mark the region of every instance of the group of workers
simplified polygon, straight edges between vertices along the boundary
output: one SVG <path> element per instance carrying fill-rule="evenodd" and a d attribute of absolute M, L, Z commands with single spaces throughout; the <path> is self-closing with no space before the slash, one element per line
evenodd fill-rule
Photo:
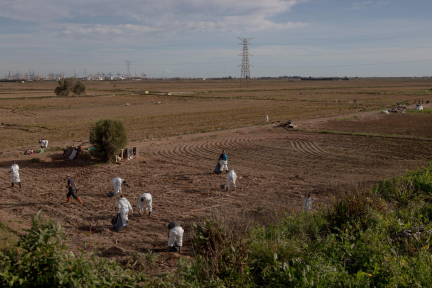
<path fill-rule="evenodd" d="M 133 209 L 130 203 L 122 193 L 122 184 L 127 185 L 125 179 L 119 178 L 118 177 L 111 180 L 114 191 L 107 195 L 110 197 L 115 197 L 120 193 L 120 198 L 117 203 L 118 212 L 127 224 L 129 211 L 133 213 Z M 183 242 L 183 237 L 184 231 L 178 222 L 174 221 L 168 224 L 168 251 L 176 252 L 180 253 Z M 223 149 L 218 161 L 220 165 L 220 172 L 226 171 L 227 177 L 226 191 L 228 191 L 231 183 L 234 190 L 235 190 L 236 186 L 237 175 L 233 169 L 228 172 L 228 156 Z M 142 215 L 147 211 L 150 218 L 151 217 L 152 209 L 152 195 L 149 193 L 143 193 L 138 199 L 138 203 L 137 203 L 139 214 Z M 77 194 L 77 188 L 75 182 L 71 176 L 68 174 L 66 175 L 68 192 L 66 196 L 66 203 L 70 203 L 70 198 L 72 197 L 77 200 L 80 204 L 84 204 L 81 199 Z M 9 172 L 12 173 L 12 187 L 14 187 L 14 183 L 18 183 L 20 187 L 22 187 L 19 175 L 19 166 L 13 161 Z M 303 204 L 303 211 L 312 211 L 312 200 L 309 193 Z M 41 153 L 43 153 L 43 149 L 48 147 L 48 140 L 40 139 L 41 147 Z"/>
<path fill-rule="evenodd" d="M 123 196 L 122 189 L 122 184 L 126 184 L 126 179 L 117 178 L 111 179 L 111 183 L 114 189 L 113 195 L 110 197 L 114 197 L 120 194 L 120 198 L 118 201 L 117 205 L 120 214 L 126 225 L 128 221 L 128 216 L 129 212 L 133 212 L 132 206 L 128 200 Z M 178 222 L 173 221 L 168 224 L 168 251 L 172 252 L 176 252 L 180 253 L 183 242 L 183 237 L 184 231 Z M 138 199 L 137 205 L 139 214 L 142 215 L 146 212 L 148 213 L 149 217 L 151 217 L 152 211 L 152 195 L 149 193 L 143 193 Z"/>

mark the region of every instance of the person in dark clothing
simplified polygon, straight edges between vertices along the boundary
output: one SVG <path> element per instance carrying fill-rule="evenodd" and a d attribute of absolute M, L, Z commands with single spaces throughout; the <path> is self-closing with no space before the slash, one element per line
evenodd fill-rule
<path fill-rule="evenodd" d="M 228 165 L 227 167 L 228 161 L 228 157 L 224 150 L 222 150 L 222 154 L 220 156 L 218 160 L 218 163 L 220 160 L 220 171 L 223 172 L 221 171 L 225 170 L 227 174 L 228 172 Z"/>
<path fill-rule="evenodd" d="M 68 188 L 67 198 L 67 202 L 65 203 L 70 203 L 70 198 L 71 196 L 75 199 L 81 204 L 82 204 L 82 200 L 76 194 L 76 186 L 73 179 L 69 176 L 71 175 L 66 175 L 67 179 L 67 184 L 66 188 Z"/>

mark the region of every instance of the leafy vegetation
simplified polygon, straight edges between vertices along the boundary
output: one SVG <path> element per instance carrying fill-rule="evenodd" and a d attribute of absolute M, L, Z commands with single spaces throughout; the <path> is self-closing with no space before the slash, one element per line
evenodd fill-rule
<path fill-rule="evenodd" d="M 207 221 L 204 226 L 194 226 L 195 234 L 194 242 L 198 256 L 196 263 L 180 262 L 180 273 L 187 276 L 191 286 L 202 287 L 376 287 L 426 287 L 432 283 L 432 273 L 431 235 L 432 205 L 430 195 L 432 191 L 432 163 L 429 166 L 396 178 L 383 181 L 373 189 L 345 195 L 329 209 L 300 214 L 286 215 L 280 224 L 268 227 L 257 226 L 251 230 L 249 235 L 241 240 L 227 237 L 227 232 L 221 228 L 221 223 Z M 395 236 L 404 229 L 411 229 L 412 235 Z M 418 232 L 421 225 L 425 225 L 422 233 Z"/>
<path fill-rule="evenodd" d="M 69 77 L 71 78 L 66 78 L 59 80 L 59 86 L 56 87 L 54 91 L 57 96 L 70 96 L 70 93 L 72 93 L 79 96 L 81 95 L 85 95 L 86 91 L 86 87 L 84 83 L 82 81 L 78 80 L 74 77 Z"/>
<path fill-rule="evenodd" d="M 41 161 L 41 159 L 37 157 L 33 158 L 32 159 L 31 157 L 30 162 L 35 163 L 40 163 Z"/>
<path fill-rule="evenodd" d="M 432 114 L 432 109 L 430 108 L 425 108 L 422 110 L 412 110 L 408 113 L 421 114 Z"/>
<path fill-rule="evenodd" d="M 122 122 L 118 120 L 110 119 L 104 119 L 106 120 L 101 120 L 96 123 L 91 127 L 90 136 L 90 142 L 94 145 L 95 149 L 91 151 L 92 155 L 96 158 L 103 162 L 107 162 L 111 160 L 115 160 L 115 157 L 119 152 L 127 143 L 127 135 L 126 130 Z"/>
<path fill-rule="evenodd" d="M 0 251 L 0 260 L 1 264 L 0 273 L 0 287 L 82 287 L 85 282 L 85 287 L 136 287 L 138 282 L 143 284 L 149 279 L 145 275 L 132 272 L 134 271 L 125 270 L 115 262 L 96 257 L 92 251 L 88 257 L 85 253 L 76 254 L 68 250 L 64 243 L 64 235 L 62 227 L 57 223 L 51 220 L 41 221 L 41 210 L 36 216 L 32 216 L 32 227 L 21 237 L 16 247 L 12 249 L 9 247 Z"/>

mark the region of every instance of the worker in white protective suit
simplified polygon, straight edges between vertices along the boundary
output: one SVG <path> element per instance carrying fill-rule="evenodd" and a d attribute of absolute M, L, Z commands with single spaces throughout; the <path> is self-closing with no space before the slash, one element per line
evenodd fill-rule
<path fill-rule="evenodd" d="M 236 185 L 237 175 L 234 170 L 232 170 L 228 173 L 227 178 L 226 191 L 230 190 L 229 189 L 230 184 L 232 183 L 233 188 L 235 191 Z"/>
<path fill-rule="evenodd" d="M 9 171 L 9 173 L 12 173 L 11 181 L 12 185 L 13 188 L 16 181 L 19 185 L 21 189 L 22 187 L 21 182 L 19 176 L 19 168 L 18 163 L 17 165 L 15 161 L 13 161 Z"/>
<path fill-rule="evenodd" d="M 218 163 L 220 160 L 220 172 L 224 171 L 225 170 L 227 174 L 228 172 L 228 157 L 226 153 L 225 154 L 225 150 L 222 150 L 222 154 L 220 156 L 218 160 Z"/>
<path fill-rule="evenodd" d="M 151 217 L 152 209 L 152 197 L 150 193 L 144 193 L 139 197 L 138 202 L 139 214 L 142 215 L 144 210 L 148 212 L 149 213 L 149 217 Z"/>
<path fill-rule="evenodd" d="M 48 144 L 48 140 L 43 139 L 42 138 L 39 142 L 41 146 L 40 153 L 44 153 L 44 149 L 47 148 Z"/>
<path fill-rule="evenodd" d="M 304 200 L 303 207 L 303 211 L 304 211 L 308 212 L 313 210 L 313 206 L 310 192 L 307 196 L 308 197 Z"/>
<path fill-rule="evenodd" d="M 125 198 L 124 198 L 122 194 L 120 194 L 120 198 L 117 205 L 122 218 L 125 222 L 128 221 L 128 215 L 129 211 L 132 212 L 133 212 L 132 206 L 131 205 L 129 201 Z"/>
<path fill-rule="evenodd" d="M 269 122 L 269 118 L 268 115 L 266 115 L 265 120 L 266 124 L 267 123 Z"/>
<path fill-rule="evenodd" d="M 180 253 L 182 245 L 183 239 L 184 230 L 183 229 L 178 222 L 174 221 L 168 224 L 168 235 L 169 239 L 168 242 L 168 251 L 171 252 L 176 252 Z"/>
<path fill-rule="evenodd" d="M 111 183 L 114 189 L 114 193 L 113 197 L 115 197 L 119 192 L 121 195 L 122 191 L 122 187 L 121 189 L 122 184 L 126 184 L 126 181 L 123 179 L 119 178 L 115 178 L 111 180 Z"/>

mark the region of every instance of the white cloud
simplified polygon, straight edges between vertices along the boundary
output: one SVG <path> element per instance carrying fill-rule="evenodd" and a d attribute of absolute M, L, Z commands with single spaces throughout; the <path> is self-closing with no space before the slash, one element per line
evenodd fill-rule
<path fill-rule="evenodd" d="M 372 4 L 372 1 L 366 1 L 362 2 L 357 2 L 352 4 L 352 9 L 359 10 L 357 9 L 361 9 L 365 6 Z"/>
<path fill-rule="evenodd" d="M 19 20 L 29 21 L 41 24 L 50 25 L 50 29 L 55 30 L 61 29 L 62 23 L 69 22 L 74 23 L 61 30 L 61 35 L 78 35 L 109 34 L 115 35 L 123 33 L 139 34 L 158 31 L 195 32 L 257 31 L 273 29 L 281 30 L 304 26 L 304 23 L 292 22 L 277 23 L 272 20 L 274 16 L 288 12 L 294 5 L 311 0 L 227 0 L 210 1 L 194 0 L 166 0 L 162 1 L 138 0 L 121 1 L 115 0 L 76 0 L 72 1 L 66 0 L 0 0 L 0 17 L 4 17 Z M 107 21 L 111 18 L 121 19 L 121 25 L 111 25 L 107 22 L 103 23 L 91 22 L 93 17 L 101 17 Z M 87 19 L 86 23 L 79 24 L 81 19 Z"/>

